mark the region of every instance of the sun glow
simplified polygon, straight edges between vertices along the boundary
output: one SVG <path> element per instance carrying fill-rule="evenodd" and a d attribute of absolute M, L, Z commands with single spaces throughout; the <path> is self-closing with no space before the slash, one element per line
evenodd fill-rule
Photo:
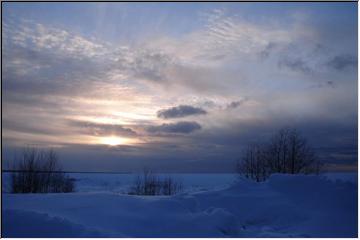
<path fill-rule="evenodd" d="M 110 136 L 108 137 L 103 137 L 100 139 L 100 143 L 103 144 L 111 146 L 124 145 L 130 144 L 130 143 L 129 139 L 115 136 Z"/>

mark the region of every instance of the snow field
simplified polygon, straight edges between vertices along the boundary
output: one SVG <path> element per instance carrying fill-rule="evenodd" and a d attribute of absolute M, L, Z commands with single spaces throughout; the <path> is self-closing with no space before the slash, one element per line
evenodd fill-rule
<path fill-rule="evenodd" d="M 257 183 L 242 179 L 226 188 L 206 191 L 187 192 L 173 196 L 133 196 L 111 192 L 86 192 L 62 194 L 3 194 L 3 236 L 64 237 L 92 236 L 113 237 L 357 237 L 357 183 L 329 180 L 328 178 L 313 176 L 273 175 L 267 182 Z"/>

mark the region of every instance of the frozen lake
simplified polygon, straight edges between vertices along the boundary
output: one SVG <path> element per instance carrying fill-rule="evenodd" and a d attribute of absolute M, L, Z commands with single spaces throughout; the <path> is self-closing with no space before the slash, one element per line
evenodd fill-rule
<path fill-rule="evenodd" d="M 76 192 L 105 192 L 124 193 L 128 193 L 138 174 L 108 173 L 68 173 L 69 176 L 75 180 Z M 195 192 L 211 190 L 217 190 L 225 188 L 237 181 L 239 175 L 228 173 L 221 174 L 207 173 L 179 173 L 175 174 L 157 174 L 160 178 L 170 176 L 177 181 L 182 183 L 185 192 Z M 343 181 L 357 183 L 357 173 L 323 173 L 322 176 L 333 181 Z M 10 192 L 10 173 L 3 173 L 3 192 Z"/>
<path fill-rule="evenodd" d="M 109 173 L 67 173 L 71 178 L 75 179 L 76 191 L 79 192 L 106 192 L 127 193 L 134 182 L 138 174 Z M 235 182 L 238 177 L 236 174 L 208 174 L 198 173 L 196 174 L 155 174 L 160 178 L 171 176 L 175 180 L 182 183 L 184 190 L 193 192 L 196 191 L 213 190 L 225 188 Z M 10 173 L 3 173 L 3 192 L 9 192 L 10 181 Z"/>
<path fill-rule="evenodd" d="M 76 179 L 77 191 L 81 192 L 108 191 L 113 192 L 126 193 L 132 185 L 138 175 L 136 174 L 113 174 L 99 173 L 93 174 L 77 173 L 73 173 L 69 175 Z M 233 174 L 158 174 L 159 178 L 170 176 L 177 181 L 182 183 L 183 187 L 185 191 L 199 191 L 216 189 L 220 189 L 226 187 L 230 184 L 237 180 L 237 175 Z"/>

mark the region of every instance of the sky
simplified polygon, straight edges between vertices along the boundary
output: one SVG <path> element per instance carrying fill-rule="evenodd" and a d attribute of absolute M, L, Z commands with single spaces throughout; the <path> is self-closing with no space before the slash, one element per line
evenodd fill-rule
<path fill-rule="evenodd" d="M 357 73 L 357 3 L 118 3 L 8 3 L 2 3 L 2 139 L 4 167 L 10 165 L 18 151 L 24 147 L 53 148 L 58 154 L 64 169 L 70 171 L 137 171 L 145 167 L 164 172 L 231 172 L 248 144 L 265 142 L 280 129 L 285 127 L 296 128 L 307 140 L 322 161 L 332 167 L 357 167 Z"/>

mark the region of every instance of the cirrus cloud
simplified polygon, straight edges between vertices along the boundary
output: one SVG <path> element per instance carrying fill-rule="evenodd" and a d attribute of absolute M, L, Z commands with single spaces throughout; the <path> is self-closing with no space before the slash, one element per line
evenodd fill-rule
<path fill-rule="evenodd" d="M 115 134 L 123 136 L 134 136 L 138 134 L 135 131 L 130 128 L 125 127 L 121 125 L 115 124 L 111 124 L 95 123 L 83 121 L 71 120 L 70 119 L 69 124 L 70 126 L 77 127 L 79 128 L 81 132 L 89 135 L 100 136 Z"/>

